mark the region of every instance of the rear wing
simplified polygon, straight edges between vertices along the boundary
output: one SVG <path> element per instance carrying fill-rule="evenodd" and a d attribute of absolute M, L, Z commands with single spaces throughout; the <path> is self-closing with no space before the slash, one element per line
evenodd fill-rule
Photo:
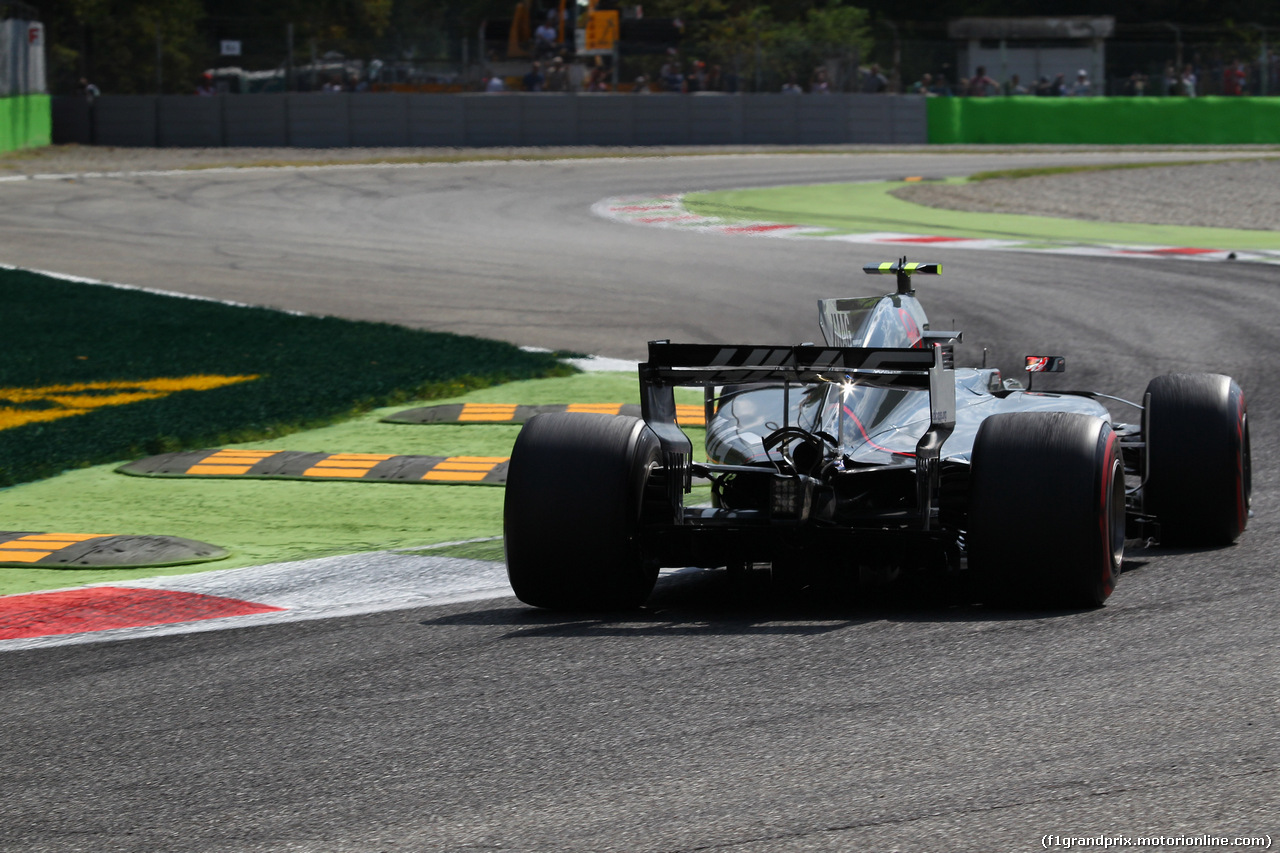
<path fill-rule="evenodd" d="M 649 342 L 649 359 L 640 366 L 642 384 L 677 385 L 703 385 L 742 384 L 788 380 L 798 383 L 811 383 L 819 380 L 838 381 L 850 374 L 868 384 L 892 387 L 927 387 L 927 373 L 935 361 L 934 352 L 921 349 L 834 347 L 809 345 L 771 346 L 701 344 L 676 344 L 665 341 Z"/>
<path fill-rule="evenodd" d="M 674 388 L 678 386 L 703 386 L 706 392 L 707 421 L 711 421 L 714 387 L 723 385 L 769 383 L 804 386 L 825 382 L 925 390 L 930 394 L 931 426 L 921 443 L 924 459 L 937 457 L 938 449 L 954 427 L 956 406 L 955 379 L 947 347 L 935 342 L 926 349 L 885 349 L 848 347 L 675 344 L 668 341 L 650 341 L 648 360 L 639 366 L 643 419 L 660 441 L 671 487 L 685 494 L 692 486 L 691 442 L 678 425 Z"/>

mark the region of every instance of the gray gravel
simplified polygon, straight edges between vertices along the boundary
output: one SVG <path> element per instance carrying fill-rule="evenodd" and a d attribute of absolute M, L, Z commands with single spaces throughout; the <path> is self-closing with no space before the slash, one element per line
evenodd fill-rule
<path fill-rule="evenodd" d="M 965 211 L 1039 215 L 1103 221 L 1209 227 L 1245 227 L 1258 230 L 1280 230 L 1280 158 L 1179 166 L 1093 171 L 1020 178 L 986 180 L 965 184 L 920 184 L 897 190 L 895 196 L 932 207 Z"/>

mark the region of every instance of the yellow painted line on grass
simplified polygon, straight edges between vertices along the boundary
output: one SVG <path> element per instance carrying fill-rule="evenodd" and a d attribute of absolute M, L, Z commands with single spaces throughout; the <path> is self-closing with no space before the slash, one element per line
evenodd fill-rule
<path fill-rule="evenodd" d="M 97 409 L 162 398 L 181 391 L 203 391 L 255 380 L 259 375 L 222 376 L 218 375 L 195 375 L 184 377 L 160 378 L 136 381 L 122 380 L 50 385 L 37 387 L 20 387 L 0 388 L 0 430 L 87 414 Z"/>

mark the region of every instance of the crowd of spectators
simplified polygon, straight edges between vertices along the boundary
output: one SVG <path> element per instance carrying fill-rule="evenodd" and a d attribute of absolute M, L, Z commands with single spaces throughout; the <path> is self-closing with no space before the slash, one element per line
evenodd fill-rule
<path fill-rule="evenodd" d="M 1076 97 L 1099 95 L 1196 97 L 1217 96 L 1280 95 L 1280 54 L 1275 54 L 1267 67 L 1232 57 L 1221 62 L 1185 63 L 1179 71 L 1171 61 L 1159 75 L 1136 71 L 1126 78 L 1112 79 L 1109 85 L 1093 81 L 1086 69 L 1079 69 L 1069 80 L 1066 72 L 1040 76 L 1037 80 L 1022 81 L 1016 73 L 1001 82 L 990 76 L 984 66 L 977 66 L 971 76 L 950 81 L 944 73 L 924 73 L 901 90 L 911 95 L 980 97 L 1009 96 Z M 615 90 L 638 93 L 737 93 L 749 89 L 734 71 L 695 58 L 683 63 L 673 50 L 654 76 L 639 75 L 616 86 L 612 68 L 598 56 L 576 63 L 562 50 L 549 50 L 531 62 L 523 76 L 486 72 L 479 81 L 480 92 L 610 92 Z M 857 77 L 834 83 L 827 68 L 819 65 L 804 79 L 791 73 L 776 91 L 786 94 L 826 94 L 838 91 L 874 94 L 895 92 L 888 77 L 878 64 L 858 69 Z M 315 89 L 325 93 L 374 91 L 369 80 L 354 72 L 322 76 Z M 223 93 L 209 73 L 202 74 L 194 88 L 196 95 L 209 96 Z M 78 88 L 92 100 L 97 90 L 85 81 Z"/>
<path fill-rule="evenodd" d="M 944 73 L 924 73 L 901 90 L 912 95 L 982 97 L 1005 96 L 1077 97 L 1109 94 L 1133 96 L 1280 95 L 1280 53 L 1273 60 L 1266 80 L 1261 80 L 1258 66 L 1235 58 L 1200 69 L 1188 62 L 1178 71 L 1171 61 L 1161 75 L 1151 75 L 1138 71 L 1109 85 L 1094 81 L 1085 68 L 1070 76 L 1064 72 L 1023 81 L 1017 73 L 1000 82 L 989 75 L 985 66 L 977 66 L 971 76 L 950 81 Z M 507 76 L 487 71 L 479 81 L 480 92 L 610 92 L 615 90 L 638 93 L 737 93 L 749 89 L 734 71 L 697 59 L 682 62 L 674 50 L 653 76 L 639 75 L 616 86 L 612 68 L 598 56 L 575 62 L 550 42 L 522 76 Z M 786 94 L 826 94 L 838 91 L 872 94 L 895 93 L 888 76 L 878 64 L 858 69 L 857 77 L 834 84 L 826 67 L 818 66 L 805 78 L 790 73 L 777 91 Z M 325 92 L 368 91 L 370 85 L 355 75 L 329 78 L 320 89 Z M 201 81 L 197 94 L 214 94 L 206 81 Z"/>
<path fill-rule="evenodd" d="M 1162 75 L 1155 78 L 1137 71 L 1126 80 L 1094 81 L 1086 69 L 1078 69 L 1073 76 L 1063 72 L 1024 81 L 1016 73 L 1001 82 L 991 77 L 984 66 L 977 66 L 971 77 L 961 77 L 953 83 L 943 74 L 925 73 L 901 90 L 905 93 L 932 96 L 990 97 L 997 96 L 1082 97 L 1099 95 L 1170 96 L 1280 94 L 1280 54 L 1274 54 L 1267 70 L 1234 57 L 1228 61 L 1209 64 L 1203 72 L 1193 63 L 1186 63 L 1179 72 L 1171 61 Z M 737 75 L 697 59 L 683 63 L 673 49 L 653 79 L 639 76 L 621 89 L 641 93 L 688 93 L 711 92 L 735 93 L 746 89 Z M 777 90 L 784 94 L 825 94 L 840 91 L 874 94 L 895 92 L 888 76 L 878 64 L 871 64 L 837 86 L 825 66 L 816 67 L 806 79 L 791 73 Z M 549 78 L 543 82 L 537 60 L 524 80 L 523 91 L 611 91 L 610 73 L 598 60 L 586 66 L 573 82 L 566 73 L 562 83 L 552 84 Z M 557 68 L 569 68 L 561 55 L 554 58 Z M 1267 80 L 1262 80 L 1259 73 L 1267 73 Z"/>
<path fill-rule="evenodd" d="M 1077 97 L 1098 95 L 1195 97 L 1209 95 L 1234 96 L 1257 95 L 1280 95 L 1280 54 L 1270 54 L 1267 63 L 1245 61 L 1237 57 L 1200 63 L 1184 63 L 1179 70 L 1172 61 L 1167 64 L 1162 74 L 1152 75 L 1137 70 L 1126 78 L 1110 81 L 1110 85 L 1092 80 L 1087 70 L 1079 69 L 1071 80 L 1066 73 L 1040 76 L 1036 81 L 1022 82 L 1015 73 L 1002 83 L 989 77 L 984 66 L 977 66 L 972 77 L 962 77 L 953 85 L 941 74 L 924 73 L 906 88 L 906 93 L 936 96 L 966 96 L 973 97 L 1022 95 L 1052 97 Z"/>
<path fill-rule="evenodd" d="M 1012 74 L 1005 82 L 999 82 L 990 76 L 984 66 L 977 66 L 972 77 L 960 77 L 953 86 L 943 74 L 933 75 L 926 73 L 907 87 L 907 93 L 931 96 L 991 97 L 996 96 L 1033 96 L 1052 97 L 1071 96 L 1078 97 L 1098 94 L 1086 70 L 1081 68 L 1069 82 L 1065 73 L 1057 73 L 1051 78 L 1047 75 L 1041 75 L 1035 82 L 1024 83 L 1017 74 Z"/>
<path fill-rule="evenodd" d="M 588 56 L 575 58 L 566 43 L 566 21 L 558 21 L 552 10 L 521 48 L 530 61 L 523 73 L 512 69 L 512 61 L 499 62 L 496 56 L 490 55 L 488 69 L 479 77 L 451 84 L 450 91 L 515 92 L 611 92 L 700 94 L 757 91 L 821 95 L 836 92 L 974 97 L 1016 96 L 1081 97 L 1106 95 L 1195 97 L 1209 95 L 1280 95 L 1280 52 L 1250 62 L 1237 56 L 1217 56 L 1207 59 L 1197 50 L 1191 62 L 1168 62 L 1162 73 L 1135 71 L 1127 77 L 1094 80 L 1086 69 L 1042 75 L 1024 81 L 1015 73 L 997 81 L 982 64 L 975 66 L 970 76 L 949 80 L 946 71 L 922 74 L 904 87 L 899 69 L 886 71 L 876 64 L 851 68 L 838 62 L 820 65 L 807 74 L 792 72 L 770 84 L 757 72 L 745 80 L 732 68 L 693 57 L 685 59 L 677 48 L 669 48 L 660 66 L 648 65 L 649 75 L 631 73 L 625 80 L 612 65 L 614 57 Z M 312 70 L 307 89 L 328 92 L 375 92 L 381 62 L 374 60 L 366 77 L 348 69 L 339 74 L 318 76 Z M 196 94 L 210 96 L 227 90 L 205 74 L 196 87 Z"/>

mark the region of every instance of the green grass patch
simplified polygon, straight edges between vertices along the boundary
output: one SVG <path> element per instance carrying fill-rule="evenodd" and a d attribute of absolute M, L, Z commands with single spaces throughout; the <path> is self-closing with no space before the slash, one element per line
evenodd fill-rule
<path fill-rule="evenodd" d="M 1280 249 L 1280 232 L 1087 221 L 1040 216 L 967 212 L 931 208 L 894 197 L 893 190 L 911 185 L 903 182 L 804 185 L 688 194 L 683 204 L 693 213 L 721 218 L 727 221 L 763 221 L 823 227 L 837 233 L 895 232 L 910 234 L 1015 240 L 1054 244 L 1179 246 L 1243 250 Z"/>
<path fill-rule="evenodd" d="M 504 488 L 466 485 L 155 478 L 129 477 L 114 472 L 115 463 L 65 472 L 59 476 L 0 490 L 0 515 L 4 529 L 57 532 L 167 534 L 216 544 L 231 550 L 232 556 L 219 562 L 161 570 L 0 568 L 0 595 L 164 575 L 190 573 L 368 551 L 425 549 L 434 544 L 501 537 Z M 497 424 L 441 425 L 388 424 L 378 420 L 386 414 L 424 402 L 407 400 L 402 406 L 384 407 L 322 428 L 236 445 L 251 449 L 441 455 L 509 455 L 520 426 Z M 587 373 L 493 386 L 431 403 L 473 402 L 543 404 L 562 403 L 639 402 L 638 378 L 632 373 Z M 681 403 L 695 403 L 702 398 L 698 389 L 676 389 Z M 696 448 L 701 448 L 705 430 L 686 429 Z M 691 503 L 707 499 L 705 487 L 691 497 Z M 487 557 L 432 551 L 445 556 Z M 501 553 L 499 542 L 484 553 Z"/>
<path fill-rule="evenodd" d="M 0 270 L 0 302 L 7 318 L 5 359 L 0 360 L 0 486 L 52 476 L 66 469 L 175 450 L 215 446 L 280 435 L 336 421 L 379 406 L 411 399 L 435 399 L 507 381 L 574 372 L 550 354 L 527 353 L 507 343 L 376 323 L 309 316 L 67 281 L 27 271 Z M 155 391 L 154 380 L 196 376 L 258 377 L 206 390 Z M 119 404 L 123 396 L 137 400 Z"/>

